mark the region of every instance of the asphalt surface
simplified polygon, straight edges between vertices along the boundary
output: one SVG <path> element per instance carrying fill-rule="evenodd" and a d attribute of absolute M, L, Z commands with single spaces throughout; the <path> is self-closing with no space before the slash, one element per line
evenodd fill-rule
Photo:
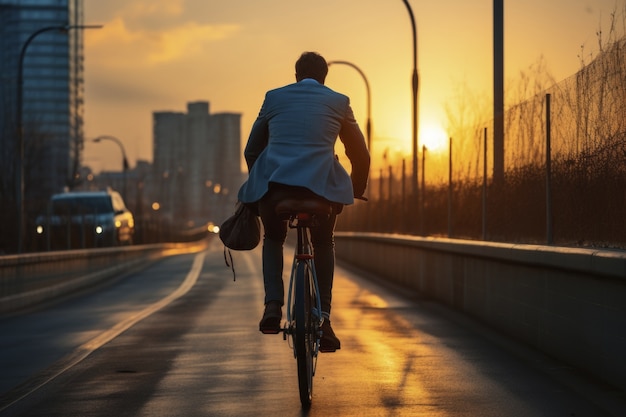
<path fill-rule="evenodd" d="M 626 416 L 624 394 L 590 380 L 558 362 L 517 344 L 464 317 L 406 291 L 399 291 L 339 265 L 336 272 L 332 318 L 333 328 L 342 342 L 342 350 L 319 355 L 311 410 L 303 410 L 299 402 L 295 361 L 288 342 L 279 335 L 262 335 L 257 328 L 262 311 L 263 293 L 259 250 L 234 253 L 237 281 L 224 263 L 222 248 L 215 240 L 207 251 L 174 255 L 97 290 L 40 310 L 0 319 L 0 416 L 287 416 L 578 416 Z M 286 251 L 285 262 L 289 270 L 290 252 Z"/>

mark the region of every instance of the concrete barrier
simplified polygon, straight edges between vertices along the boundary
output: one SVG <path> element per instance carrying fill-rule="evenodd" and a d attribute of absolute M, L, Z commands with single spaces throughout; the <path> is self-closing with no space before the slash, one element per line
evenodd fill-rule
<path fill-rule="evenodd" d="M 202 248 L 206 245 L 204 241 L 185 243 L 172 243 L 83 250 L 76 250 L 34 253 L 18 255 L 0 256 L 0 316 L 36 306 L 38 304 L 60 299 L 78 291 L 90 288 L 167 255 Z"/>
<path fill-rule="evenodd" d="M 418 291 L 425 296 L 449 306 L 475 318 L 510 336 L 621 389 L 626 391 L 626 252 L 605 250 L 497 243 L 365 233 L 337 232 L 336 237 L 336 250 L 338 258 L 395 283 Z"/>

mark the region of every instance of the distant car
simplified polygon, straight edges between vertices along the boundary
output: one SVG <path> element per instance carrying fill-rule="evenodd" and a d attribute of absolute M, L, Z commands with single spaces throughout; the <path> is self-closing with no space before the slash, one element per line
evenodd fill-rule
<path fill-rule="evenodd" d="M 53 195 L 50 200 L 47 214 L 39 216 L 36 221 L 36 232 L 40 247 L 54 249 L 65 249 L 88 248 L 132 244 L 134 231 L 134 219 L 132 214 L 126 207 L 122 198 L 118 192 L 111 190 L 105 191 L 77 192 L 68 192 Z"/>

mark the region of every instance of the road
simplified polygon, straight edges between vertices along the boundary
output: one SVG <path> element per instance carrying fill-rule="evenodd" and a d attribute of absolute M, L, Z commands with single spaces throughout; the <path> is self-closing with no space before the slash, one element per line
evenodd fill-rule
<path fill-rule="evenodd" d="M 474 322 L 409 292 L 390 289 L 340 265 L 336 272 L 332 322 L 343 348 L 335 353 L 320 354 L 314 384 L 313 406 L 303 411 L 299 402 L 295 362 L 287 341 L 280 335 L 262 335 L 257 328 L 262 311 L 263 289 L 260 268 L 260 250 L 234 253 L 236 280 L 224 264 L 222 248 L 215 239 L 206 251 L 173 255 L 142 270 L 117 279 L 114 284 L 40 310 L 0 320 L 0 416 L 187 416 L 460 416 L 485 417 L 590 416 L 626 415 L 626 409 L 619 394 L 584 379 L 574 371 L 496 334 Z"/>

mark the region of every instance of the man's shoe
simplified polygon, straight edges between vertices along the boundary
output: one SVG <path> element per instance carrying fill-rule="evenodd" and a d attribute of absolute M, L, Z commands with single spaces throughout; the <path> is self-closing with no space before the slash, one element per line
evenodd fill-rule
<path fill-rule="evenodd" d="M 262 318 L 260 322 L 259 327 L 260 331 L 265 334 L 276 334 L 280 332 L 280 327 L 282 316 L 282 307 L 280 302 L 276 301 L 269 301 L 265 306 L 265 310 Z"/>
<path fill-rule="evenodd" d="M 320 352 L 334 352 L 342 347 L 339 339 L 336 336 L 332 328 L 329 320 L 324 319 L 324 320 L 321 326 L 322 335 L 320 341 Z"/>

